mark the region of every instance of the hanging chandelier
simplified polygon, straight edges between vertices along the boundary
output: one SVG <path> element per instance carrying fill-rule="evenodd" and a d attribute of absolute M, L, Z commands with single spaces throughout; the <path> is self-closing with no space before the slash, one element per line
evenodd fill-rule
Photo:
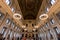
<path fill-rule="evenodd" d="M 22 17 L 20 14 L 16 13 L 13 15 L 14 20 L 15 19 L 21 19 Z"/>
<path fill-rule="evenodd" d="M 39 16 L 39 19 L 44 20 L 45 20 L 49 17 L 48 16 L 47 14 L 43 14 Z"/>

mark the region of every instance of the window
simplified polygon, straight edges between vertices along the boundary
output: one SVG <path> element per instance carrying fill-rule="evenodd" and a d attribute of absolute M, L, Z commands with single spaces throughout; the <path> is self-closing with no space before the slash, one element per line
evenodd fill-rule
<path fill-rule="evenodd" d="M 46 23 L 46 27 L 50 26 L 48 25 L 50 24 Z"/>
<path fill-rule="evenodd" d="M 11 11 L 14 12 L 15 11 L 14 8 L 11 8 Z"/>
<path fill-rule="evenodd" d="M 51 24 L 54 24 L 54 20 L 52 18 L 50 21 Z"/>
<path fill-rule="evenodd" d="M 7 4 L 8 6 L 10 4 L 10 0 L 5 0 L 5 1 Z"/>
<path fill-rule="evenodd" d="M 9 40 L 11 32 L 11 30 L 9 30 L 8 35 L 7 39 L 8 37 L 8 40 Z"/>
<path fill-rule="evenodd" d="M 50 10 L 49 9 L 47 6 L 45 9 L 45 13 L 46 13 Z"/>
<path fill-rule="evenodd" d="M 54 29 L 58 35 L 60 32 L 60 30 L 56 27 L 54 27 Z"/>
<path fill-rule="evenodd" d="M 10 33 L 10 39 L 12 36 L 13 32 Z"/>
<path fill-rule="evenodd" d="M 5 28 L 2 29 L 2 34 L 4 34 Z"/>
<path fill-rule="evenodd" d="M 50 38 L 53 39 L 53 35 L 51 30 L 49 28 L 48 32 L 49 30 Z"/>
<path fill-rule="evenodd" d="M 60 21 L 60 13 L 59 11 L 56 15 Z"/>
<path fill-rule="evenodd" d="M 50 1 L 52 5 L 55 3 L 55 0 L 52 0 Z"/>
<path fill-rule="evenodd" d="M 47 13 L 49 10 L 48 6 L 46 9 Z"/>
<path fill-rule="evenodd" d="M 1 11 L 0 13 L 0 20 L 3 20 L 4 16 L 4 15 Z"/>
<path fill-rule="evenodd" d="M 11 22 L 9 18 L 7 18 L 6 23 L 6 24 L 10 24 Z"/>
<path fill-rule="evenodd" d="M 5 26 L 4 28 L 3 26 L 2 31 L 1 33 L 4 34 L 7 28 Z"/>
<path fill-rule="evenodd" d="M 15 26 L 14 21 L 13 23 L 12 21 L 11 25 L 14 29 Z"/>
<path fill-rule="evenodd" d="M 5 39 L 7 32 L 6 30 L 3 36 Z"/>

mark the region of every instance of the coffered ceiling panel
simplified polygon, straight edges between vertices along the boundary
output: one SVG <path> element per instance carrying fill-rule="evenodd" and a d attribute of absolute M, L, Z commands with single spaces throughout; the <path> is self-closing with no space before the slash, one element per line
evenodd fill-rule
<path fill-rule="evenodd" d="M 42 3 L 42 0 L 18 0 L 19 5 L 21 9 L 22 13 L 24 19 L 28 19 L 28 20 L 32 19 L 36 19 L 38 12 Z"/>

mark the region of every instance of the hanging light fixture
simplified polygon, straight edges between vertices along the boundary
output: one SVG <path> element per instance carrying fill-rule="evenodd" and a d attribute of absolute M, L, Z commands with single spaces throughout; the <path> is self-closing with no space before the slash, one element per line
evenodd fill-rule
<path fill-rule="evenodd" d="M 34 32 L 36 29 L 33 29 Z"/>
<path fill-rule="evenodd" d="M 34 26 L 34 28 L 39 28 L 39 26 Z"/>
<path fill-rule="evenodd" d="M 45 20 L 49 17 L 48 16 L 47 14 L 43 14 L 39 16 L 39 19 L 44 20 Z"/>
<path fill-rule="evenodd" d="M 23 29 L 26 31 L 27 31 L 27 29 Z"/>
<path fill-rule="evenodd" d="M 23 25 L 22 28 L 26 28 L 27 27 Z"/>
<path fill-rule="evenodd" d="M 15 19 L 21 19 L 22 16 L 20 14 L 16 13 L 13 15 L 14 20 Z"/>

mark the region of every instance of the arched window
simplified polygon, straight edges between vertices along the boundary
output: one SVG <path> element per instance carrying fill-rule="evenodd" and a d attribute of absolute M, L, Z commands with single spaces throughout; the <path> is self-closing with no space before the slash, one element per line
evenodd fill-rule
<path fill-rule="evenodd" d="M 59 20 L 60 20 L 60 10 L 56 15 Z"/>
<path fill-rule="evenodd" d="M 9 5 L 11 3 L 10 0 L 5 0 L 6 4 Z"/>
<path fill-rule="evenodd" d="M 54 24 L 55 20 L 54 22 L 54 19 L 51 19 L 50 22 L 52 24 Z"/>
<path fill-rule="evenodd" d="M 12 36 L 13 32 L 10 33 L 10 39 Z"/>
<path fill-rule="evenodd" d="M 50 11 L 49 10 L 48 6 L 46 9 L 46 12 Z"/>
<path fill-rule="evenodd" d="M 53 35 L 51 30 L 49 28 L 48 32 L 49 30 L 50 38 L 53 39 Z"/>
<path fill-rule="evenodd" d="M 56 32 L 56 34 L 60 34 L 60 30 L 56 27 L 54 27 L 54 29 Z"/>
<path fill-rule="evenodd" d="M 47 28 L 49 25 L 48 23 L 45 24 Z"/>
<path fill-rule="evenodd" d="M 14 8 L 12 6 L 11 11 L 14 12 L 15 12 Z"/>
<path fill-rule="evenodd" d="M 4 15 L 1 11 L 0 13 L 0 20 L 3 20 L 4 19 Z"/>
<path fill-rule="evenodd" d="M 50 0 L 51 5 L 53 5 L 54 4 L 56 0 Z"/>
<path fill-rule="evenodd" d="M 4 34 L 7 28 L 5 27 L 3 27 L 1 33 L 2 34 Z"/>
<path fill-rule="evenodd" d="M 9 18 L 7 18 L 6 23 L 6 24 L 10 24 L 11 22 Z"/>
<path fill-rule="evenodd" d="M 15 27 L 15 23 L 13 21 L 11 24 L 11 27 L 15 28 L 13 27 Z"/>

